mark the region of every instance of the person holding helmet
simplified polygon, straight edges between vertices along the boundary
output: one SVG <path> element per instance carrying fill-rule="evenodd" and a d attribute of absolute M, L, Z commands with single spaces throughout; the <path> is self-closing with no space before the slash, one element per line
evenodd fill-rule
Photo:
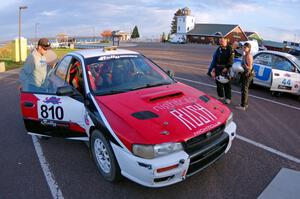
<path fill-rule="evenodd" d="M 224 103 L 229 104 L 231 103 L 231 86 L 230 75 L 230 70 L 232 66 L 235 54 L 232 48 L 228 43 L 227 39 L 223 37 L 219 39 L 219 45 L 220 45 L 216 51 L 214 65 L 213 64 L 214 71 L 213 76 L 215 77 L 216 81 L 217 88 L 217 92 L 219 99 L 223 101 Z"/>
<path fill-rule="evenodd" d="M 245 43 L 243 47 L 244 55 L 241 63 L 244 70 L 241 74 L 241 105 L 236 107 L 237 109 L 245 111 L 248 107 L 248 93 L 250 84 L 254 76 L 253 67 L 253 57 L 251 54 L 251 44 L 249 43 Z"/>
<path fill-rule="evenodd" d="M 50 45 L 49 40 L 46 38 L 40 38 L 38 42 L 37 48 L 35 48 L 32 52 L 27 58 L 25 63 L 19 75 L 19 82 L 18 89 L 22 89 L 24 91 L 33 91 L 37 92 L 39 91 L 43 91 L 42 87 L 45 82 L 45 81 L 47 74 L 47 64 L 45 55 L 47 51 L 51 48 Z"/>

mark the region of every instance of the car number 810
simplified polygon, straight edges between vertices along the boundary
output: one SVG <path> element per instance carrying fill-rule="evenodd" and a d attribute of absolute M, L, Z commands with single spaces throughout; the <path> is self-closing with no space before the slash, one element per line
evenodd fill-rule
<path fill-rule="evenodd" d="M 41 105 L 40 108 L 40 114 L 42 118 L 47 119 L 52 118 L 50 119 L 57 120 L 62 120 L 64 116 L 64 111 L 62 107 L 60 106 L 49 106 L 49 107 L 46 105 Z"/>

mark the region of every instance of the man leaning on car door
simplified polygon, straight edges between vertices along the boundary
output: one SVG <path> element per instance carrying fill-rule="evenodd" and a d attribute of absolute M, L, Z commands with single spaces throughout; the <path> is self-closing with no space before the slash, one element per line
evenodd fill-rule
<path fill-rule="evenodd" d="M 19 82 L 18 89 L 22 90 L 23 91 L 31 91 L 38 92 L 43 90 L 42 87 L 45 81 L 47 74 L 47 65 L 45 55 L 48 49 L 50 49 L 50 44 L 48 39 L 46 38 L 41 38 L 38 42 L 37 46 L 27 58 L 23 67 L 19 75 Z"/>

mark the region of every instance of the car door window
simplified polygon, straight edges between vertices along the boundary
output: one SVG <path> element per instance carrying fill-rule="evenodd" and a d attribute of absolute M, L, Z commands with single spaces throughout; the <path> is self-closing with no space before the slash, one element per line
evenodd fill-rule
<path fill-rule="evenodd" d="M 82 65 L 80 61 L 74 58 L 73 58 L 71 62 L 68 74 L 66 80 L 67 83 L 75 88 L 78 92 L 82 94 L 84 93 L 83 74 Z"/>
<path fill-rule="evenodd" d="M 72 58 L 71 56 L 66 56 L 58 65 L 56 71 L 56 75 L 61 79 L 64 81 L 66 80 L 66 78 L 68 71 Z"/>
<path fill-rule="evenodd" d="M 272 64 L 272 56 L 269 54 L 264 53 L 257 55 L 254 59 L 254 64 L 258 64 L 267 66 L 271 66 Z"/>
<path fill-rule="evenodd" d="M 286 58 L 279 56 L 274 55 L 272 59 L 273 63 L 272 64 L 272 68 L 275 69 L 284 71 L 291 72 L 295 71 L 295 69 L 291 62 L 289 62 Z"/>

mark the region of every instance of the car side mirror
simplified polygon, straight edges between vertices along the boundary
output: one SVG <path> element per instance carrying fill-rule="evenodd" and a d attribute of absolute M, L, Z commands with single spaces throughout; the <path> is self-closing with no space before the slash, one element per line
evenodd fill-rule
<path fill-rule="evenodd" d="M 165 71 L 168 75 L 169 76 L 173 78 L 175 76 L 175 72 L 169 68 L 167 67 L 165 67 L 164 71 L 165 69 Z"/>
<path fill-rule="evenodd" d="M 61 96 L 71 96 L 75 94 L 76 94 L 76 93 L 73 88 L 74 87 L 68 86 L 64 86 L 57 88 L 57 90 L 56 95 Z"/>

